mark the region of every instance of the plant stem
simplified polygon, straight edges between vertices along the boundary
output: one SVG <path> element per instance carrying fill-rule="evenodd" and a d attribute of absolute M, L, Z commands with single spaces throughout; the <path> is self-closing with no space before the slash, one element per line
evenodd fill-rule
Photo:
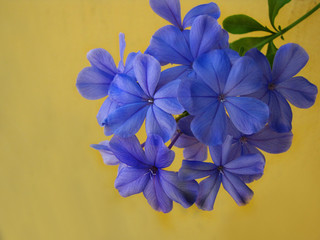
<path fill-rule="evenodd" d="M 185 111 L 181 114 L 176 118 L 175 117 L 176 122 L 179 122 L 179 120 L 189 115 L 190 114 L 186 111 Z"/>
<path fill-rule="evenodd" d="M 182 134 L 182 132 L 180 131 L 178 131 L 177 135 L 176 135 L 168 147 L 170 150 L 172 148 L 178 139 Z"/>
<path fill-rule="evenodd" d="M 285 28 L 273 35 L 269 35 L 271 36 L 265 40 L 254 46 L 254 48 L 257 48 L 263 46 L 276 38 L 283 35 L 285 33 L 291 29 L 304 20 L 312 14 L 317 10 L 320 8 L 320 3 L 317 4 L 317 5 L 301 17 L 291 24 Z"/>

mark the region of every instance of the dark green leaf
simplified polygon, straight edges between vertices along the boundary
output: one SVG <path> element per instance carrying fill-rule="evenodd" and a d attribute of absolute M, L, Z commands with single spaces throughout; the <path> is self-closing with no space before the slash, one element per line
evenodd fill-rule
<path fill-rule="evenodd" d="M 269 16 L 270 22 L 274 29 L 276 29 L 275 25 L 274 24 L 275 19 L 278 14 L 279 10 L 286 4 L 290 2 L 292 0 L 268 0 L 269 10 Z"/>
<path fill-rule="evenodd" d="M 244 53 L 252 48 L 256 47 L 259 50 L 261 50 L 264 45 L 268 43 L 267 42 L 263 44 L 263 42 L 269 38 L 271 37 L 269 36 L 265 36 L 267 37 L 252 37 L 242 38 L 233 42 L 230 44 L 230 48 L 236 51 L 241 55 L 245 54 Z"/>
<path fill-rule="evenodd" d="M 276 47 L 273 42 L 272 40 L 268 45 L 268 47 L 266 56 L 269 62 L 271 67 L 272 67 L 273 63 L 274 57 L 278 49 Z"/>
<path fill-rule="evenodd" d="M 229 32 L 233 34 L 242 34 L 254 31 L 265 31 L 270 32 L 270 30 L 262 25 L 254 19 L 246 15 L 240 14 L 238 15 L 233 15 L 226 18 L 223 22 L 223 28 Z"/>

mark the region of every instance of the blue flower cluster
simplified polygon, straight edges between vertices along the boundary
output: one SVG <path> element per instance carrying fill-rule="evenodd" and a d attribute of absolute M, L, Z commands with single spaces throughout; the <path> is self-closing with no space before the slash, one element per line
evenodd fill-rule
<path fill-rule="evenodd" d="M 252 49 L 242 56 L 229 48 L 228 33 L 216 22 L 220 15 L 219 7 L 214 3 L 204 4 L 191 9 L 182 21 L 179 0 L 150 0 L 150 5 L 154 12 L 172 24 L 160 28 L 152 37 L 149 46 L 145 52 L 130 53 L 124 64 L 125 36 L 120 33 L 120 62 L 117 68 L 111 55 L 105 49 L 95 49 L 90 51 L 87 56 L 91 66 L 85 68 L 79 73 L 76 85 L 81 95 L 90 100 L 98 99 L 108 96 L 98 112 L 97 119 L 106 136 L 114 135 L 111 140 L 92 145 L 93 148 L 99 150 L 106 165 L 119 165 L 115 186 L 121 196 L 125 197 L 142 192 L 153 209 L 166 213 L 172 210 L 173 200 L 186 208 L 194 204 L 204 210 L 212 210 L 221 184 L 239 206 L 248 203 L 253 196 L 253 192 L 246 184 L 258 179 L 263 175 L 265 160 L 261 150 L 270 153 L 281 153 L 287 151 L 291 145 L 293 135 L 291 131 L 292 113 L 289 102 L 299 108 L 309 108 L 316 101 L 317 87 L 304 78 L 296 75 L 308 62 L 308 55 L 300 45 L 291 43 L 283 45 L 276 53 L 272 69 L 265 55 L 256 49 Z M 174 162 L 175 153 L 170 149 L 174 146 L 183 149 L 184 159 L 179 172 L 165 170 Z M 141 144 L 135 135 L 145 122 L 147 140 Z M 170 63 L 175 65 L 161 72 L 161 67 Z M 206 162 L 208 155 L 208 148 L 213 162 Z M 169 146 L 164 145 L 171 139 Z M 206 178 L 200 182 L 195 180 Z"/>

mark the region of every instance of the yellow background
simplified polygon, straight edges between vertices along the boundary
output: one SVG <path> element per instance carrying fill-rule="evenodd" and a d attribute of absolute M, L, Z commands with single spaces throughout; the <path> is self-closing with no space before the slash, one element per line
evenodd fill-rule
<path fill-rule="evenodd" d="M 89 144 L 105 140 L 102 129 L 97 125 L 95 116 L 103 100 L 89 101 L 82 98 L 74 87 L 78 72 L 84 67 L 89 65 L 85 55 L 90 49 L 101 47 L 107 49 L 119 62 L 118 43 L 118 32 L 125 32 L 127 42 L 127 52 L 145 50 L 152 35 L 157 29 L 167 23 L 151 11 L 147 0 L 0 0 L 0 77 L 1 81 L 0 96 L 0 240 L 57 240 L 156 239 L 301 239 L 320 239 L 320 146 L 319 101 L 309 110 L 293 108 L 294 137 L 292 147 L 287 153 L 276 155 L 267 154 L 267 162 L 264 178 L 250 185 L 256 194 L 248 206 L 238 207 L 229 195 L 222 189 L 218 195 L 214 212 L 202 212 L 194 206 L 189 209 L 184 209 L 176 203 L 171 213 L 163 214 L 153 211 L 141 194 L 122 199 L 113 185 L 118 168 L 104 165 L 98 152 L 90 148 Z M 320 87 L 320 40 L 320 10 L 285 35 L 285 41 L 277 40 L 276 45 L 292 42 L 301 44 L 309 54 L 310 61 L 300 74 Z M 242 13 L 247 14 L 268 25 L 267 0 L 216 0 L 222 11 L 220 22 L 229 15 Z M 318 1 L 308 0 L 294 0 L 280 12 L 276 22 L 284 27 L 315 6 Z M 200 0 L 182 0 L 182 16 L 193 6 L 207 2 Z M 181 151 L 177 151 L 177 161 L 182 160 Z M 233 40 L 239 36 L 230 36 Z M 178 170 L 179 162 L 174 167 Z"/>

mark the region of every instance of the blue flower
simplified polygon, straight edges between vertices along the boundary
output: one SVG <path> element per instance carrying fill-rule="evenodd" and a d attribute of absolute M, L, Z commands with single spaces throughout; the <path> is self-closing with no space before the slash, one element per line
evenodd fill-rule
<path fill-rule="evenodd" d="M 198 58 L 194 64 L 194 68 L 199 78 L 186 80 L 179 86 L 178 98 L 180 102 L 190 114 L 195 116 L 191 123 L 191 129 L 195 137 L 202 142 L 210 146 L 222 144 L 227 134 L 227 118 L 226 109 L 231 120 L 237 129 L 246 134 L 252 134 L 262 129 L 265 125 L 269 116 L 268 106 L 264 103 L 254 98 L 244 97 L 239 96 L 257 91 L 261 86 L 261 74 L 259 69 L 253 60 L 248 57 L 242 57 L 237 59 L 232 65 L 226 53 L 222 50 L 215 50 Z"/>
<path fill-rule="evenodd" d="M 232 147 L 232 137 L 228 136 L 222 146 L 216 147 L 210 147 L 210 153 L 214 163 L 201 162 L 197 161 L 183 161 L 182 167 L 179 171 L 179 177 L 183 180 L 189 180 L 201 178 L 208 176 L 210 176 L 199 183 L 199 193 L 195 204 L 201 209 L 206 210 L 212 210 L 217 195 L 220 187 L 221 183 L 225 189 L 232 197 L 238 205 L 243 205 L 248 203 L 251 199 L 253 195 L 253 191 L 246 185 L 242 178 L 249 178 L 253 175 L 262 175 L 265 164 L 263 156 L 260 154 L 255 154 L 245 155 L 234 159 L 231 149 Z"/>
<path fill-rule="evenodd" d="M 124 67 L 123 58 L 125 47 L 124 33 L 120 33 L 119 37 L 120 47 L 120 53 L 121 59 L 117 68 L 114 62 L 113 58 L 110 53 L 105 50 L 100 48 L 92 50 L 88 52 L 87 57 L 92 67 L 87 67 L 82 70 L 78 75 L 77 79 L 76 86 L 80 94 L 85 98 L 90 100 L 94 100 L 102 98 L 108 95 L 108 91 L 109 87 L 115 76 L 119 73 L 123 73 L 133 77 L 133 73 L 132 64 L 134 59 L 137 53 L 130 53 L 127 58 L 126 64 Z"/>
<path fill-rule="evenodd" d="M 178 130 L 172 139 L 174 139 L 177 134 L 181 134 L 178 139 L 173 145 L 179 148 L 184 148 L 183 151 L 183 155 L 185 160 L 201 161 L 205 161 L 207 158 L 208 146 L 200 142 L 197 138 L 195 138 L 190 128 L 190 124 L 194 117 L 189 115 L 189 116 L 182 118 L 178 123 Z"/>
<path fill-rule="evenodd" d="M 146 130 L 147 134 L 156 134 L 161 136 L 165 142 L 169 140 L 176 130 L 176 123 L 174 117 L 170 114 L 181 114 L 184 110 L 177 99 L 177 91 L 181 80 L 162 83 L 160 77 L 161 67 L 159 63 L 156 59 L 149 55 L 140 54 L 136 58 L 134 64 L 134 70 L 136 79 L 122 74 L 117 75 L 110 87 L 109 94 L 111 99 L 119 104 L 119 107 L 108 116 L 104 123 L 117 135 L 124 137 L 128 137 L 137 133 L 146 118 Z"/>
<path fill-rule="evenodd" d="M 269 121 L 270 127 L 279 132 L 289 132 L 292 128 L 292 113 L 291 108 L 287 101 L 299 108 L 309 108 L 314 104 L 318 90 L 316 86 L 311 83 L 306 79 L 302 77 L 294 77 L 306 64 L 308 60 L 308 55 L 303 48 L 297 44 L 289 43 L 280 47 L 276 54 L 274 59 L 272 71 L 271 70 L 270 65 L 266 57 L 256 49 L 252 49 L 245 54 L 251 57 L 258 63 L 263 75 L 262 81 L 263 85 L 260 90 L 250 95 L 251 96 L 260 99 L 268 105 L 270 110 L 270 117 Z"/>
<path fill-rule="evenodd" d="M 181 79 L 185 78 L 193 73 L 193 62 L 201 55 L 215 49 L 224 49 L 228 48 L 228 33 L 224 31 L 215 19 L 207 15 L 203 15 L 196 17 L 192 24 L 191 30 L 185 30 L 181 32 L 177 27 L 169 25 L 161 28 L 154 34 L 150 42 L 150 44 L 146 52 L 147 53 L 153 56 L 159 61 L 161 65 L 165 65 L 169 63 L 182 65 L 171 68 L 167 70 L 170 74 L 175 75 Z M 233 50 L 226 50 L 229 54 Z"/>
<path fill-rule="evenodd" d="M 171 23 L 176 27 L 182 31 L 186 28 L 191 26 L 194 20 L 198 16 L 203 15 L 207 15 L 217 19 L 220 17 L 220 12 L 219 8 L 216 4 L 212 2 L 207 4 L 199 5 L 190 10 L 186 15 L 182 24 L 181 21 L 181 9 L 179 0 L 161 0 L 163 1 L 155 0 L 150 0 L 149 3 L 154 12 Z"/>
<path fill-rule="evenodd" d="M 99 151 L 102 157 L 105 164 L 108 165 L 118 165 L 120 162 L 115 156 L 112 151 L 109 144 L 109 141 L 103 141 L 98 144 L 92 144 L 91 147 Z"/>
<path fill-rule="evenodd" d="M 277 154 L 285 152 L 291 147 L 293 135 L 292 132 L 288 132 L 280 133 L 275 131 L 267 124 L 263 129 L 256 133 L 250 135 L 244 134 L 237 130 L 231 122 L 229 122 L 228 127 L 228 135 L 231 135 L 233 138 L 233 144 L 237 151 L 239 155 L 257 153 L 261 152 L 257 149 L 260 149 L 269 153 Z"/>
<path fill-rule="evenodd" d="M 110 144 L 111 149 L 115 156 L 124 164 L 119 169 L 118 175 L 115 181 L 115 186 L 118 190 L 121 196 L 126 197 L 143 192 L 144 195 L 153 209 L 166 213 L 172 210 L 172 201 L 177 202 L 186 208 L 191 206 L 195 202 L 198 191 L 198 186 L 197 182 L 193 180 L 183 181 L 178 178 L 178 173 L 164 170 L 166 168 L 170 166 L 173 161 L 175 156 L 174 152 L 166 147 L 161 137 L 156 135 L 149 135 L 145 144 L 145 150 L 144 152 L 137 138 L 134 136 L 127 138 L 123 138 L 115 136 L 111 139 Z"/>

